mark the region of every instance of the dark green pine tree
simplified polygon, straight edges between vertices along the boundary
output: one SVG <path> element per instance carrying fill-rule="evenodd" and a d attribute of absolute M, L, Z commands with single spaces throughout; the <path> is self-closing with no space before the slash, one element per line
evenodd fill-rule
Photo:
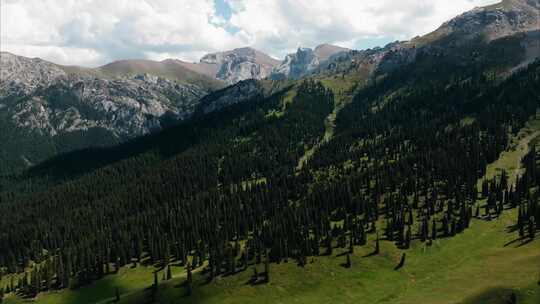
<path fill-rule="evenodd" d="M 398 270 L 402 268 L 404 266 L 406 258 L 406 253 L 403 253 L 400 260 L 399 264 L 394 268 L 394 270 Z"/>
<path fill-rule="evenodd" d="M 489 192 L 489 185 L 487 180 L 485 178 L 482 183 L 482 189 L 481 194 L 482 192 L 482 197 L 486 198 L 487 196 L 488 198 Z"/>
<path fill-rule="evenodd" d="M 264 275 L 265 279 L 265 283 L 268 283 L 270 280 L 270 261 L 269 252 L 268 249 L 266 253 L 265 266 L 265 271 Z"/>
<path fill-rule="evenodd" d="M 517 297 L 516 293 L 512 292 L 510 296 L 510 298 L 508 302 L 510 304 L 515 304 L 519 303 L 517 301 Z"/>
<path fill-rule="evenodd" d="M 532 216 L 531 216 L 528 222 L 528 235 L 530 239 L 534 239 L 535 237 L 536 227 L 535 218 Z"/>
<path fill-rule="evenodd" d="M 257 283 L 259 276 L 256 265 L 254 265 L 253 268 L 253 273 L 251 277 L 250 283 L 253 284 Z"/>
<path fill-rule="evenodd" d="M 157 293 L 158 289 L 158 272 L 156 271 L 155 270 L 154 275 L 153 292 L 156 293 Z"/>
<path fill-rule="evenodd" d="M 187 269 L 187 276 L 185 284 L 186 294 L 188 296 L 192 295 L 193 289 L 193 277 L 192 273 L 191 266 L 192 265 L 188 264 Z"/>
<path fill-rule="evenodd" d="M 409 226 L 407 229 L 405 240 L 405 248 L 410 248 L 410 246 L 412 238 L 412 228 Z"/>
<path fill-rule="evenodd" d="M 432 240 L 436 240 L 437 236 L 437 226 L 435 218 L 434 217 L 432 224 L 431 238 Z"/>
<path fill-rule="evenodd" d="M 374 253 L 376 255 L 380 253 L 379 235 L 377 231 L 376 240 L 376 241 Z"/>
<path fill-rule="evenodd" d="M 332 243 L 333 239 L 331 233 L 332 232 L 329 232 L 326 241 L 326 245 L 327 249 L 326 251 L 326 255 L 332 255 L 333 251 L 333 245 Z"/>
<path fill-rule="evenodd" d="M 169 265 L 167 265 L 167 269 L 166 280 L 170 280 L 172 279 L 172 275 L 171 266 Z"/>
<path fill-rule="evenodd" d="M 244 257 L 243 261 L 244 265 L 243 266 L 245 271 L 248 267 L 249 263 L 249 250 L 247 245 L 246 245 L 244 250 L 243 259 Z"/>
<path fill-rule="evenodd" d="M 347 254 L 346 256 L 346 260 L 345 267 L 347 268 L 351 268 L 352 266 L 352 264 L 350 254 Z"/>

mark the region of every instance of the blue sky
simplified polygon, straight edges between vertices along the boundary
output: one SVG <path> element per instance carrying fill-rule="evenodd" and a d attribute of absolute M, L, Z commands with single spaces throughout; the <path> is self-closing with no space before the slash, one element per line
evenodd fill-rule
<path fill-rule="evenodd" d="M 232 13 L 231 8 L 228 3 L 224 0 L 214 0 L 214 4 L 218 15 L 222 16 L 224 19 L 229 20 L 231 16 Z"/>
<path fill-rule="evenodd" d="M 395 40 L 404 40 L 433 31 L 444 22 L 457 15 L 478 6 L 493 4 L 501 0 L 336 0 L 113 0 L 0 0 L 0 49 L 28 57 L 39 57 L 60 64 L 98 66 L 114 60 L 140 58 L 159 60 L 170 58 L 196 62 L 206 53 L 248 46 L 253 47 L 279 59 L 301 47 L 313 47 L 322 43 L 331 43 L 350 48 L 361 49 L 384 45 Z"/>
<path fill-rule="evenodd" d="M 232 11 L 231 7 L 227 1 L 223 0 L 214 0 L 214 4 L 216 11 L 216 15 L 223 18 L 225 21 L 229 22 L 231 18 L 233 12 Z M 236 34 L 240 29 L 237 27 L 233 26 L 229 23 L 226 23 L 226 24 L 222 26 L 230 33 L 232 34 Z"/>

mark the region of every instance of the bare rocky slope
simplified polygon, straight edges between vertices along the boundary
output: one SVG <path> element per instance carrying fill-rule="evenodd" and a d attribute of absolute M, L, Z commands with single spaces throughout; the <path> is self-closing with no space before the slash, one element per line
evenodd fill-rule
<path fill-rule="evenodd" d="M 420 54 L 436 54 L 466 65 L 481 62 L 488 56 L 490 60 L 504 60 L 512 58 L 514 69 L 522 67 L 540 57 L 540 0 L 505 0 L 500 3 L 484 7 L 479 7 L 458 16 L 443 24 L 436 30 L 424 36 L 414 38 L 409 41 L 398 41 L 389 44 L 384 47 L 358 51 L 340 52 L 316 67 L 310 74 L 332 74 L 355 73 L 360 74 L 363 78 L 367 78 L 375 73 L 383 74 L 413 61 Z M 496 49 L 497 54 L 478 52 L 483 48 L 490 48 L 493 53 Z M 521 54 L 509 54 L 509 52 L 518 52 Z"/>
<path fill-rule="evenodd" d="M 32 59 L 1 52 L 0 111 L 17 126 L 46 135 L 53 136 L 61 133 L 85 130 L 96 127 L 107 129 L 121 138 L 138 136 L 160 127 L 160 119 L 165 115 L 181 119 L 191 115 L 195 104 L 200 98 L 219 86 L 217 82 L 209 78 L 198 76 L 188 70 L 180 71 L 163 63 L 147 61 L 118 62 L 96 69 L 79 69 L 76 73 L 71 69 L 56 65 L 40 59 Z"/>
<path fill-rule="evenodd" d="M 223 87 L 223 83 L 207 76 L 198 74 L 177 64 L 166 62 L 140 61 L 125 61 L 117 62 L 95 69 L 61 66 L 36 58 L 28 58 L 4 52 L 0 54 L 0 125 L 3 131 L 0 137 L 4 147 L 0 153 L 0 163 L 9 164 L 5 166 L 0 165 L 0 173 L 14 170 L 37 163 L 53 155 L 91 146 L 99 146 L 117 143 L 161 129 L 170 123 L 190 116 L 194 111 L 199 99 L 216 89 Z"/>
<path fill-rule="evenodd" d="M 296 53 L 287 55 L 283 62 L 273 70 L 271 77 L 276 80 L 283 79 L 298 79 L 308 75 L 317 69 L 321 66 L 335 58 L 338 54 L 344 54 L 350 50 L 336 46 L 327 44 L 321 44 L 314 49 L 306 48 L 299 48 Z"/>
<path fill-rule="evenodd" d="M 208 54 L 202 58 L 199 65 L 201 65 L 212 71 L 215 77 L 228 83 L 233 84 L 243 80 L 252 79 L 263 79 L 269 76 L 272 71 L 279 63 L 279 61 L 261 52 L 251 48 L 241 48 L 230 51 Z"/>

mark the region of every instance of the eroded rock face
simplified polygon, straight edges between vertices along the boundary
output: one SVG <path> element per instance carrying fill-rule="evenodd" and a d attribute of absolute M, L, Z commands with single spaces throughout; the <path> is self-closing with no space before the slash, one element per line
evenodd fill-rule
<path fill-rule="evenodd" d="M 470 45 L 473 41 L 478 42 L 489 43 L 501 38 L 517 35 L 525 54 L 514 70 L 540 57 L 540 0 L 505 0 L 500 3 L 485 7 L 477 8 L 458 16 L 447 22 L 433 32 L 424 36 L 415 38 L 409 41 L 391 43 L 384 47 L 360 51 L 352 51 L 339 53 L 328 60 L 321 63 L 311 74 L 322 73 L 330 74 L 351 73 L 362 73 L 366 78 L 375 72 L 386 73 L 414 61 L 418 54 L 427 54 L 441 56 L 450 54 L 456 56 L 455 48 Z"/>
<path fill-rule="evenodd" d="M 230 84 L 233 84 L 243 80 L 252 79 L 263 79 L 269 76 L 275 66 L 279 65 L 279 62 L 265 54 L 251 48 L 241 48 L 230 51 L 210 54 L 204 56 L 201 60 L 201 64 L 216 66 L 217 73 L 214 76 L 218 79 L 222 80 Z"/>
<path fill-rule="evenodd" d="M 540 1 L 536 0 L 504 0 L 501 3 L 486 7 L 476 8 L 457 17 L 444 24 L 438 31 L 449 32 L 464 35 L 484 35 L 488 40 L 492 40 L 513 34 L 517 32 L 524 32 L 536 30 L 540 30 Z"/>
<path fill-rule="evenodd" d="M 160 118 L 166 114 L 182 120 L 192 114 L 200 98 L 209 93 L 207 89 L 194 85 L 180 83 L 163 78 L 147 74 L 110 78 L 83 73 L 77 74 L 67 73 L 60 67 L 39 59 L 30 59 L 2 52 L 1 70 L 0 97 L 2 104 L 0 111 L 7 111 L 8 115 L 18 127 L 27 129 L 51 136 L 97 127 L 107 129 L 122 138 L 129 138 L 142 135 L 161 127 Z"/>
<path fill-rule="evenodd" d="M 346 53 L 349 50 L 342 48 L 326 44 L 317 46 L 315 49 L 305 48 L 299 48 L 296 53 L 287 55 L 284 61 L 279 66 L 275 68 L 272 74 L 272 79 L 298 79 L 308 75 L 319 68 L 320 66 L 333 59 L 340 54 Z"/>
<path fill-rule="evenodd" d="M 296 79 L 300 78 L 308 73 L 318 67 L 320 63 L 319 58 L 315 54 L 313 50 L 308 48 L 299 48 L 296 53 L 287 55 L 284 61 L 279 67 L 275 69 L 274 73 L 274 77 L 278 79 L 281 78 L 289 78 Z"/>
<path fill-rule="evenodd" d="M 39 87 L 48 86 L 58 78 L 66 75 L 65 71 L 53 64 L 36 58 L 32 59 L 14 55 L 6 52 L 0 52 L 0 99 L 16 94 L 21 95 L 29 94 Z"/>

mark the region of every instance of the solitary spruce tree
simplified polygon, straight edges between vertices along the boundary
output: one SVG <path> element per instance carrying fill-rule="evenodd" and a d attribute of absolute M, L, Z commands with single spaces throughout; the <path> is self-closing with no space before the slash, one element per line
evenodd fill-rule
<path fill-rule="evenodd" d="M 259 274 L 258 273 L 257 268 L 255 265 L 253 268 L 253 273 L 251 279 L 251 283 L 254 284 L 258 281 Z"/>
<path fill-rule="evenodd" d="M 376 240 L 375 249 L 374 254 L 379 254 L 380 252 L 379 236 L 379 235 L 377 231 Z"/>
<path fill-rule="evenodd" d="M 167 267 L 167 271 L 166 280 L 171 280 L 172 278 L 171 266 L 169 264 Z"/>
<path fill-rule="evenodd" d="M 154 273 L 154 274 L 153 292 L 156 293 L 158 289 L 158 275 L 156 270 Z"/>
<path fill-rule="evenodd" d="M 189 297 L 192 293 L 192 288 L 193 280 L 191 266 L 192 265 L 188 264 L 187 269 L 187 277 L 185 287 L 186 285 L 186 293 Z"/>
<path fill-rule="evenodd" d="M 406 253 L 403 253 L 400 260 L 399 264 L 394 268 L 394 270 L 398 270 L 400 269 L 404 266 L 406 257 Z"/>
<path fill-rule="evenodd" d="M 265 282 L 268 283 L 270 279 L 269 280 L 270 264 L 269 251 L 266 252 L 265 267 Z"/>
<path fill-rule="evenodd" d="M 347 268 L 351 268 L 352 266 L 351 257 L 350 259 L 350 254 L 347 254 L 346 257 L 346 262 L 345 267 Z"/>

